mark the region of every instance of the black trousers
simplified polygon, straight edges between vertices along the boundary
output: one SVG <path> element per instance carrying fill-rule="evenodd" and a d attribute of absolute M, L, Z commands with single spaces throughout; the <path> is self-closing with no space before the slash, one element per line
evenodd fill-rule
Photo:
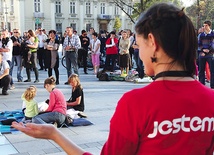
<path fill-rule="evenodd" d="M 87 51 L 84 49 L 79 49 L 78 52 L 78 62 L 79 68 L 82 61 L 83 63 L 84 72 L 88 71 L 87 70 L 87 61 L 88 51 Z"/>
<path fill-rule="evenodd" d="M 110 70 L 112 73 L 114 71 L 114 67 L 115 67 L 116 60 L 118 57 L 118 55 L 116 54 L 107 54 L 106 57 L 105 65 L 104 70 Z"/>
<path fill-rule="evenodd" d="M 0 78 L 0 85 L 2 88 L 2 92 L 6 92 L 9 88 L 9 87 L 11 80 L 11 76 L 9 75 L 4 76 L 1 80 Z"/>
<path fill-rule="evenodd" d="M 59 70 L 57 66 L 56 65 L 53 69 L 54 69 L 56 78 L 56 83 L 59 83 Z M 48 68 L 48 75 L 49 77 L 52 76 L 52 72 L 52 68 Z"/>
<path fill-rule="evenodd" d="M 39 48 L 37 51 L 38 61 L 39 59 L 39 65 L 42 70 L 45 66 L 45 54 L 46 50 L 45 52 L 44 48 Z"/>

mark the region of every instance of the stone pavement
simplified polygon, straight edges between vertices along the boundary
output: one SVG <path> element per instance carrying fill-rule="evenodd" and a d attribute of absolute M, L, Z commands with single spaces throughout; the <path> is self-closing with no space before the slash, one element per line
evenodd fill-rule
<path fill-rule="evenodd" d="M 81 83 L 84 89 L 85 108 L 85 112 L 89 118 L 86 118 L 95 124 L 89 126 L 71 127 L 67 128 L 65 127 L 58 129 L 61 131 L 70 139 L 87 151 L 92 153 L 96 155 L 100 154 L 101 149 L 108 136 L 109 128 L 109 122 L 115 110 L 116 105 L 118 100 L 120 99 L 124 92 L 126 92 L 134 88 L 143 87 L 149 83 L 140 84 L 136 84 L 128 82 L 114 81 L 106 82 L 100 81 L 94 76 L 92 71 L 89 71 L 89 74 L 83 74 L 83 70 L 81 67 L 79 70 Z M 57 144 L 50 140 L 44 140 L 32 138 L 20 132 L 12 134 L 5 134 L 0 136 L 0 155 L 7 155 L 11 154 L 16 155 L 42 155 L 46 154 L 51 155 L 66 155 L 63 151 Z M 28 83 L 20 82 L 18 83 L 16 78 L 13 78 L 15 83 L 15 89 L 8 91 L 10 95 L 6 96 L 0 95 L 0 111 L 21 109 L 22 103 L 21 99 L 21 95 L 28 85 L 35 85 L 38 90 L 37 94 L 36 99 L 39 102 L 46 100 L 50 94 L 43 88 L 43 82 L 48 76 L 46 71 L 39 71 L 39 78 L 40 82 L 36 84 L 32 83 L 34 82 Z M 71 92 L 71 87 L 68 85 L 63 85 L 67 78 L 66 70 L 60 65 L 60 84 L 56 86 L 62 91 L 67 99 L 69 99 Z M 23 71 L 24 81 L 26 78 L 25 68 Z M 32 71 L 31 76 L 32 76 L 31 80 L 34 81 L 34 74 Z M 13 71 L 13 77 L 17 77 L 16 76 L 16 70 Z M 54 76 L 54 70 L 53 73 Z"/>

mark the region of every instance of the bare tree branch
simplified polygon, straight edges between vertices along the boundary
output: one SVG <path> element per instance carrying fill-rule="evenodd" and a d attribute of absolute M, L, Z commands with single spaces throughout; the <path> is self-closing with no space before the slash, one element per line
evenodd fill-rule
<path fill-rule="evenodd" d="M 132 18 L 130 14 L 128 14 L 128 12 L 124 9 L 123 5 L 120 5 L 124 3 L 122 2 L 121 4 L 121 0 L 120 1 L 114 0 L 113 1 L 116 5 L 118 7 L 130 18 L 131 22 L 135 24 L 135 22 L 133 18 Z"/>

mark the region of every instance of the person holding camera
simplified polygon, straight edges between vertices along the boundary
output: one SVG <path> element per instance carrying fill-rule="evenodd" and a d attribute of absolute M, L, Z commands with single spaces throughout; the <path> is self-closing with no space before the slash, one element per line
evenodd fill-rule
<path fill-rule="evenodd" d="M 73 28 L 71 27 L 67 27 L 66 29 L 67 35 L 64 41 L 63 46 L 63 47 L 65 51 L 66 63 L 67 74 L 68 78 L 72 73 L 72 69 L 71 66 L 73 67 L 74 71 L 74 73 L 78 75 L 79 74 L 78 71 L 78 55 L 77 50 L 81 47 L 81 43 L 78 35 L 73 34 Z M 68 82 L 65 82 L 65 84 L 68 84 Z"/>

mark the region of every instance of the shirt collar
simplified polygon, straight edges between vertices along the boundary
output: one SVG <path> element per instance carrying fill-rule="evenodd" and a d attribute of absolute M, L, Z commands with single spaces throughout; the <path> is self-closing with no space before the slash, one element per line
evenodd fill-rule
<path fill-rule="evenodd" d="M 212 30 L 210 28 L 210 31 L 208 33 L 204 32 L 205 35 L 210 34 L 211 34 Z"/>

